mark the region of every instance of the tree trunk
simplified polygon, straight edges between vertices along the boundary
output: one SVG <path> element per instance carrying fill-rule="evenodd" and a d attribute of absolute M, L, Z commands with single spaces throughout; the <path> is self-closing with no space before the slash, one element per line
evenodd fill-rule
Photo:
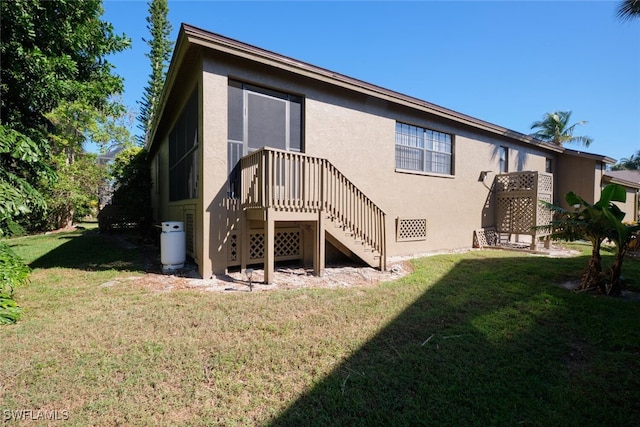
<path fill-rule="evenodd" d="M 70 229 L 73 224 L 73 219 L 74 213 L 72 204 L 66 204 L 59 209 L 55 218 L 55 226 L 59 229 Z"/>
<path fill-rule="evenodd" d="M 601 244 L 601 240 L 597 240 L 593 242 L 592 254 L 588 264 L 587 270 L 581 278 L 580 289 L 590 289 L 592 288 L 601 289 L 604 282 L 602 275 L 602 262 L 600 252 Z"/>
<path fill-rule="evenodd" d="M 59 228 L 64 229 L 69 229 L 72 227 L 73 223 L 73 218 L 74 214 L 72 208 L 71 210 L 65 213 L 60 219 L 59 224 Z"/>
<path fill-rule="evenodd" d="M 617 296 L 621 294 L 622 288 L 622 284 L 620 280 L 622 268 L 622 266 L 628 247 L 626 244 L 623 248 L 619 248 L 615 258 L 614 262 L 610 268 L 610 282 L 607 288 L 607 294 L 610 295 Z"/>

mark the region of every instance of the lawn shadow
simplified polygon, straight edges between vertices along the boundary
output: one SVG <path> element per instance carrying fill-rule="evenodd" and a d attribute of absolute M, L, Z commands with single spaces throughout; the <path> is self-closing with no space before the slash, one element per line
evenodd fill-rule
<path fill-rule="evenodd" d="M 86 230 L 81 232 L 67 233 L 60 233 L 57 239 L 65 242 L 30 263 L 30 267 L 34 269 L 43 269 L 59 267 L 90 271 L 111 270 L 134 271 L 145 271 L 149 249 L 143 246 L 132 243 L 136 235 L 129 231 L 107 234 L 101 233 L 97 230 Z"/>
<path fill-rule="evenodd" d="M 560 282 L 581 272 L 587 258 L 561 259 L 532 257 L 518 259 L 518 274 L 514 275 L 514 264 L 495 258 L 462 260 L 384 328 L 271 422 L 272 426 L 381 425 L 565 425 L 568 420 L 576 424 L 604 425 L 616 419 L 618 425 L 629 425 L 640 417 L 640 408 L 633 406 L 640 396 L 640 380 L 634 379 L 631 385 L 605 382 L 607 391 L 602 390 L 603 384 L 591 384 L 592 346 L 583 329 L 596 329 L 598 334 L 607 337 L 607 310 L 600 314 L 598 307 L 611 307 L 613 313 L 622 302 L 611 299 L 596 299 L 585 306 L 584 301 L 594 296 L 573 294 L 548 282 L 547 278 L 559 277 Z M 397 286 L 414 286 L 411 277 L 420 277 L 419 269 L 429 269 L 429 258 L 417 261 L 415 274 L 397 283 Z M 614 399 L 616 387 L 634 399 L 625 404 Z M 574 312 L 586 317 L 588 324 L 576 326 Z M 640 366 L 637 361 L 629 369 Z"/>

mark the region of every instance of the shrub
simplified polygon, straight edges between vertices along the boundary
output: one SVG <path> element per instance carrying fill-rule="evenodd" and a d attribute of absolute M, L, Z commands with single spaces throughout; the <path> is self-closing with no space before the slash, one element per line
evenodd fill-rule
<path fill-rule="evenodd" d="M 16 222 L 11 219 L 7 219 L 6 222 L 6 230 L 5 232 L 7 236 L 17 237 L 24 236 L 28 233 L 27 232 L 24 227 L 20 224 Z"/>
<path fill-rule="evenodd" d="M 139 147 L 129 147 L 118 153 L 111 167 L 111 174 L 115 182 L 115 187 L 112 199 L 112 205 L 98 215 L 103 219 L 100 223 L 102 231 L 116 226 L 129 228 L 134 224 L 144 235 L 151 232 L 151 175 L 146 150 Z"/>
<path fill-rule="evenodd" d="M 4 243 L 0 241 L 0 324 L 12 324 L 17 322 L 21 313 L 21 309 L 14 300 L 14 289 L 27 283 L 31 269 Z"/>

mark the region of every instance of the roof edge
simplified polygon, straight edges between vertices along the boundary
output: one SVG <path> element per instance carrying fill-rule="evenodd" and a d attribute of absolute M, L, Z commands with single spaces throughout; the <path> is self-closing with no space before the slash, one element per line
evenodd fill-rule
<path fill-rule="evenodd" d="M 636 189 L 640 189 L 640 171 L 637 171 L 638 173 L 637 181 L 630 180 L 626 177 L 622 177 L 616 174 L 622 172 L 635 172 L 633 171 L 620 170 L 622 171 L 606 171 L 603 176 L 603 180 L 607 182 L 618 184 Z"/>
<path fill-rule="evenodd" d="M 640 183 L 630 181 L 615 177 L 605 174 L 602 179 L 606 179 L 606 182 L 614 184 L 618 184 L 623 186 L 632 188 L 636 189 L 640 189 Z"/>
<path fill-rule="evenodd" d="M 181 27 L 189 42 L 205 47 L 242 57 L 306 76 L 335 85 L 422 110 L 449 120 L 481 129 L 544 149 L 557 152 L 562 152 L 562 148 L 521 133 L 426 101 L 385 88 L 286 56 L 211 32 L 188 24 L 183 23 Z"/>
<path fill-rule="evenodd" d="M 607 164 L 615 164 L 616 160 L 610 157 L 603 155 L 592 153 L 582 152 L 582 151 L 564 148 L 564 154 L 572 155 L 578 157 L 591 158 L 589 159 L 599 160 Z"/>
<path fill-rule="evenodd" d="M 151 131 L 145 144 L 145 150 L 150 151 L 157 132 L 159 119 L 163 116 L 166 104 L 169 94 L 168 88 L 172 87 L 176 78 L 177 71 L 180 67 L 179 65 L 188 49 L 188 40 L 185 36 L 185 24 L 182 24 L 179 30 L 167 72 L 165 78 L 159 101 L 159 103 L 151 121 Z"/>

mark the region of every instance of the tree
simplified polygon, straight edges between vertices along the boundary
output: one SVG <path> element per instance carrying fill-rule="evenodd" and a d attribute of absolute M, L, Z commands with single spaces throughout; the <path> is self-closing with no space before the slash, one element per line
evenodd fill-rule
<path fill-rule="evenodd" d="M 635 18 L 640 18 L 640 0 L 623 0 L 619 5 L 617 13 L 618 17 L 624 20 L 631 20 Z"/>
<path fill-rule="evenodd" d="M 531 136 L 542 141 L 549 142 L 561 146 L 566 143 L 581 143 L 588 147 L 593 141 L 591 137 L 585 136 L 574 136 L 573 133 L 576 127 L 587 123 L 586 121 L 582 121 L 569 125 L 570 118 L 572 113 L 571 111 L 558 111 L 560 112 L 546 113 L 541 121 L 536 121 L 531 125 L 531 129 L 538 129 Z"/>
<path fill-rule="evenodd" d="M 614 202 L 626 202 L 626 190 L 622 186 L 615 184 L 609 184 L 602 190 L 600 200 L 592 205 L 573 192 L 569 192 L 565 198 L 568 204 L 575 208 L 571 210 L 566 210 L 558 206 L 546 204 L 561 216 L 550 224 L 553 229 L 552 237 L 571 241 L 585 239 L 592 243 L 592 252 L 587 269 L 581 278 L 580 289 L 594 289 L 609 295 L 619 295 L 622 289 L 621 274 L 623 261 L 635 232 L 640 231 L 640 226 L 626 224 L 622 222 L 625 215 Z M 603 274 L 601 251 L 602 242 L 609 239 L 616 247 L 616 254 L 613 264 L 609 267 L 609 275 Z"/>
<path fill-rule="evenodd" d="M 151 176 L 146 149 L 139 147 L 128 147 L 117 154 L 111 167 L 111 175 L 115 181 L 113 199 L 113 204 L 123 207 L 125 215 L 138 221 L 141 219 L 149 216 L 151 203 Z"/>
<path fill-rule="evenodd" d="M 142 143 L 146 144 L 149 137 L 149 133 L 162 91 L 169 59 L 173 45 L 169 38 L 172 27 L 167 18 L 168 10 L 168 4 L 167 0 L 152 0 L 148 3 L 149 7 L 149 15 L 146 19 L 147 23 L 147 28 L 151 35 L 151 40 L 144 40 L 150 47 L 150 52 L 145 55 L 150 59 L 151 69 L 148 85 L 144 88 L 143 100 L 139 102 L 141 109 L 138 119 L 140 123 L 138 127 L 143 131 Z"/>
<path fill-rule="evenodd" d="M 82 100 L 88 104 L 103 110 L 119 110 L 121 106 L 110 102 L 109 97 L 124 90 L 122 78 L 112 73 L 112 65 L 105 59 L 108 55 L 124 50 L 131 42 L 123 35 L 114 35 L 112 24 L 99 20 L 103 12 L 101 0 L 88 0 L 81 2 L 62 0 L 41 1 L 37 0 L 16 0 L 9 2 L 1 2 L 0 26 L 2 30 L 0 49 L 2 60 L 0 94 L 2 123 L 35 139 L 33 132 L 45 133 L 48 123 L 44 115 L 55 109 L 61 101 Z"/>
<path fill-rule="evenodd" d="M 28 137 L 12 129 L 0 125 L 0 237 L 4 234 L 10 234 L 10 227 L 26 215 L 35 213 L 44 214 L 47 207 L 45 197 L 38 188 L 38 183 L 43 181 L 49 184 L 55 182 L 55 174 L 46 161 L 48 153 L 40 146 Z"/>
<path fill-rule="evenodd" d="M 84 141 L 120 135 L 111 124 L 125 109 L 114 96 L 123 90 L 122 78 L 112 73 L 112 65 L 106 60 L 107 56 L 123 50 L 129 46 L 129 40 L 123 35 L 114 34 L 112 25 L 99 19 L 103 12 L 101 0 L 88 0 L 81 2 L 62 0 L 41 1 L 35 0 L 17 0 L 9 2 L 0 2 L 2 37 L 0 41 L 0 53 L 2 60 L 0 74 L 1 124 L 33 141 L 38 152 L 49 156 L 42 161 L 57 167 L 58 172 L 62 171 L 62 164 L 71 165 L 82 152 Z M 37 180 L 24 162 L 15 162 L 17 175 L 24 177 L 31 186 L 41 194 L 51 194 L 54 181 Z M 42 217 L 37 219 L 31 209 L 31 223 L 46 223 Z M 23 186 L 17 189 L 25 199 L 31 197 L 23 192 L 29 188 Z M 59 156 L 63 152 L 66 160 L 62 163 Z"/>
<path fill-rule="evenodd" d="M 43 228 L 54 229 L 69 228 L 73 223 L 87 216 L 93 216 L 97 214 L 99 190 L 102 184 L 107 178 L 107 170 L 105 165 L 98 164 L 96 154 L 84 153 L 75 158 L 74 163 L 68 163 L 63 155 L 59 155 L 56 161 L 58 179 L 48 192 L 46 198 L 49 212 Z"/>
<path fill-rule="evenodd" d="M 640 170 L 640 150 L 638 150 L 636 154 L 632 154 L 629 158 L 623 158 L 616 164 L 612 168 L 612 170 Z"/>
<path fill-rule="evenodd" d="M 111 204 L 104 207 L 98 216 L 99 224 L 101 231 L 110 231 L 114 226 L 127 227 L 136 226 L 143 236 L 149 236 L 151 231 L 151 175 L 146 148 L 130 146 L 124 149 L 116 155 L 114 160 L 109 169 L 114 187 Z"/>
<path fill-rule="evenodd" d="M 46 228 L 69 228 L 75 219 L 82 218 L 91 212 L 91 206 L 97 206 L 99 191 L 106 179 L 106 167 L 97 164 L 97 157 L 84 152 L 84 146 L 87 141 L 92 141 L 104 150 L 114 145 L 128 145 L 132 143 L 129 131 L 118 123 L 118 117 L 104 112 L 81 100 L 71 102 L 63 101 L 51 112 L 46 115 L 52 125 L 53 130 L 49 137 L 52 143 L 53 156 L 52 160 L 59 177 L 58 181 L 48 193 L 50 197 L 50 214 Z"/>

